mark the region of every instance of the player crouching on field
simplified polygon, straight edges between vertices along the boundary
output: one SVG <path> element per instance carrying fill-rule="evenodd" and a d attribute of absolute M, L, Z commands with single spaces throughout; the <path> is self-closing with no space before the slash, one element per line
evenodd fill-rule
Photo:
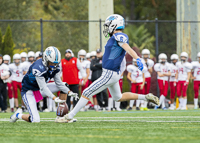
<path fill-rule="evenodd" d="M 61 55 L 58 49 L 52 46 L 50 46 L 44 51 L 43 58 L 38 60 L 31 65 L 27 73 L 24 77 L 22 83 L 22 90 L 21 92 L 22 98 L 29 112 L 29 114 L 22 114 L 22 109 L 19 108 L 10 118 L 10 122 L 15 122 L 19 119 L 22 119 L 28 122 L 40 122 L 40 117 L 37 109 L 36 102 L 38 102 L 43 99 L 43 96 L 48 96 L 48 97 L 53 99 L 54 101 L 58 103 L 62 103 L 66 102 L 67 94 L 76 98 L 78 98 L 76 93 L 71 92 L 66 85 L 68 84 L 63 83 L 61 80 L 59 72 L 60 70 L 59 64 L 61 60 Z M 61 92 L 60 96 L 56 98 L 53 93 L 58 91 L 62 91 Z M 48 81 L 52 78 L 54 78 L 55 83 L 48 83 Z"/>
<path fill-rule="evenodd" d="M 193 68 L 193 76 L 192 74 L 191 78 L 194 79 L 194 109 L 198 109 L 198 97 L 199 93 L 200 79 L 200 51 L 197 55 L 198 61 L 194 61 L 191 63 Z"/>
<path fill-rule="evenodd" d="M 154 67 L 154 68 L 157 73 L 158 85 L 159 85 L 160 93 L 160 104 L 154 108 L 155 110 L 161 105 L 162 105 L 162 109 L 165 110 L 166 110 L 165 103 L 165 99 L 167 95 L 168 91 L 168 78 L 171 74 L 170 69 L 170 65 L 171 64 L 167 63 L 167 55 L 163 53 L 162 52 L 159 56 L 159 63 L 156 63 Z"/>
<path fill-rule="evenodd" d="M 177 110 L 186 110 L 187 100 L 187 90 L 188 86 L 191 73 L 192 66 L 188 61 L 187 63 L 188 58 L 188 54 L 186 52 L 182 52 L 180 56 L 180 60 L 182 61 L 176 63 L 177 69 L 178 67 L 177 73 L 176 80 L 178 80 L 177 87 L 177 95 L 179 99 L 179 108 L 178 106 Z"/>
<path fill-rule="evenodd" d="M 135 52 L 129 45 L 129 40 L 127 35 L 122 32 L 122 31 L 125 27 L 125 22 L 123 17 L 117 14 L 112 14 L 114 15 L 110 15 L 105 21 L 103 34 L 104 33 L 105 37 L 110 37 L 107 42 L 105 46 L 105 50 L 104 55 L 102 61 L 102 65 L 103 71 L 101 76 L 96 80 L 87 88 L 83 91 L 81 99 L 80 99 L 75 107 L 69 114 L 65 115 L 66 122 L 71 123 L 73 122 L 73 118 L 87 103 L 91 97 L 108 88 L 114 100 L 119 102 L 123 101 L 136 100 L 141 100 L 150 101 L 156 104 L 159 104 L 159 99 L 155 96 L 151 94 L 144 95 L 128 92 L 122 94 L 120 90 L 119 82 L 121 75 L 120 70 L 120 66 L 123 59 L 126 53 L 126 52 L 131 55 L 134 59 L 136 59 L 138 67 L 142 72 L 143 68 L 143 65 L 140 58 L 139 57 Z M 56 120 L 56 122 L 61 122 L 58 120 Z"/>
<path fill-rule="evenodd" d="M 145 66 L 144 69 L 141 71 L 139 70 L 137 64 L 136 59 L 133 59 L 133 64 L 127 66 L 127 69 L 128 73 L 127 77 L 131 82 L 132 86 L 131 87 L 131 92 L 133 93 L 144 94 L 144 87 L 145 81 L 145 77 L 144 73 L 147 72 L 147 68 Z M 143 111 L 144 109 L 144 105 L 143 100 L 137 100 L 136 103 L 136 110 L 140 110 L 139 106 L 141 102 L 141 107 Z M 134 104 L 134 100 L 130 100 L 130 102 L 128 110 L 132 110 L 133 104 Z"/>
<path fill-rule="evenodd" d="M 174 100 L 177 88 L 176 89 L 177 85 L 177 82 L 175 78 L 177 73 L 177 69 L 176 64 L 178 61 L 178 55 L 176 54 L 172 54 L 170 58 L 172 63 L 170 64 L 171 70 L 171 75 L 169 80 L 170 84 L 170 97 L 171 103 L 169 108 L 170 110 L 174 110 L 175 108 L 174 104 Z"/>

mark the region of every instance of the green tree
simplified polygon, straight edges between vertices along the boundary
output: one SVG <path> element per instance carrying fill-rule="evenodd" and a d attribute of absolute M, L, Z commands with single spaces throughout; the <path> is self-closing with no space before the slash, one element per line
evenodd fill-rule
<path fill-rule="evenodd" d="M 129 25 L 125 28 L 124 32 L 129 36 L 129 45 L 132 47 L 136 47 L 140 49 L 140 51 L 146 48 L 150 50 L 151 54 L 154 55 L 155 51 L 154 45 L 155 39 L 155 37 L 150 34 L 152 33 L 148 32 L 148 31 L 147 27 L 146 29 L 144 24 L 138 27 L 134 25 Z"/>
<path fill-rule="evenodd" d="M 3 48 L 3 44 L 2 37 L 1 28 L 0 31 L 0 54 L 2 54 Z"/>
<path fill-rule="evenodd" d="M 9 24 L 6 30 L 5 37 L 4 35 L 3 49 L 2 53 L 3 55 L 7 54 L 11 56 L 12 58 L 13 54 L 14 44 L 12 37 L 12 34 L 11 29 Z"/>

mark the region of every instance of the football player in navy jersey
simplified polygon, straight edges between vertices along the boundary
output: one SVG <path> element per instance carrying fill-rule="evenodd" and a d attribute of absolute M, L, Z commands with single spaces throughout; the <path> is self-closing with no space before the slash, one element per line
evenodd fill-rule
<path fill-rule="evenodd" d="M 110 15 L 105 21 L 104 28 L 103 34 L 104 32 L 105 37 L 110 37 L 105 46 L 105 52 L 103 56 L 102 62 L 102 66 L 103 70 L 101 77 L 99 78 L 95 81 L 87 88 L 83 91 L 81 99 L 79 101 L 75 107 L 70 113 L 65 115 L 65 122 L 71 123 L 73 122 L 73 118 L 80 110 L 82 108 L 86 105 L 89 99 L 93 96 L 107 88 L 108 88 L 114 100 L 119 102 L 123 101 L 132 100 L 141 100 L 150 101 L 156 104 L 159 104 L 159 99 L 155 96 L 151 94 L 144 95 L 128 92 L 122 94 L 120 90 L 119 82 L 121 75 L 120 70 L 120 66 L 123 59 L 126 53 L 126 52 L 131 55 L 134 59 L 136 59 L 139 70 L 143 70 L 143 65 L 140 58 L 139 57 L 135 52 L 129 45 L 129 40 L 127 35 L 122 32 L 122 31 L 125 27 L 125 23 L 123 17 L 117 14 L 112 14 L 114 15 Z M 63 121 L 58 119 L 56 122 L 61 122 Z"/>
<path fill-rule="evenodd" d="M 54 101 L 58 103 L 62 103 L 66 102 L 66 100 L 62 100 L 52 94 L 55 92 L 61 91 L 61 94 L 63 94 L 74 97 L 77 99 L 78 98 L 77 93 L 75 93 L 71 92 L 67 86 L 67 83 L 62 82 L 60 76 L 60 72 L 59 74 L 60 69 L 59 64 L 61 60 L 61 55 L 59 51 L 56 47 L 50 46 L 45 51 L 42 59 L 39 59 L 32 64 L 24 77 L 22 81 L 22 90 L 21 92 L 22 98 L 28 110 L 29 114 L 22 114 L 22 109 L 18 108 L 18 109 L 10 118 L 10 122 L 15 122 L 19 119 L 22 119 L 28 122 L 40 122 L 40 117 L 37 109 L 36 102 L 38 102 L 43 99 L 43 96 L 48 96 L 48 97 L 53 99 Z M 48 83 L 51 78 L 54 78 L 55 83 Z"/>

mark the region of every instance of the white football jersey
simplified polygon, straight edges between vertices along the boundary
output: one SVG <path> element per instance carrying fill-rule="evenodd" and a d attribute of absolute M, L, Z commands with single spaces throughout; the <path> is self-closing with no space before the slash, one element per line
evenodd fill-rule
<path fill-rule="evenodd" d="M 126 69 L 126 58 L 124 56 L 124 60 L 123 58 L 121 65 L 120 66 L 120 72 L 121 76 L 120 79 L 123 79 L 123 75 L 122 74 Z"/>
<path fill-rule="evenodd" d="M 29 68 L 32 64 L 31 62 L 26 61 L 22 63 L 21 62 L 23 69 L 23 70 L 27 72 Z"/>
<path fill-rule="evenodd" d="M 170 70 L 170 64 L 169 63 L 165 63 L 165 65 L 164 65 L 160 63 L 156 63 L 154 67 L 154 69 L 156 72 L 160 72 L 161 74 L 166 73 L 168 73 Z M 168 76 L 160 77 L 159 77 L 157 73 L 157 79 L 168 81 Z"/>
<path fill-rule="evenodd" d="M 12 74 L 11 76 L 11 80 L 13 81 L 22 82 L 23 77 L 24 75 L 23 74 L 24 68 L 23 70 L 23 65 L 21 63 L 17 66 L 16 67 L 15 63 L 13 63 L 9 65 L 9 68 Z"/>
<path fill-rule="evenodd" d="M 83 69 L 85 74 L 87 75 L 86 70 L 88 67 L 90 70 L 90 64 L 91 64 L 88 60 L 84 60 L 84 61 L 80 63 Z M 80 70 L 78 74 L 79 74 L 79 79 L 82 79 L 82 74 L 81 76 Z"/>
<path fill-rule="evenodd" d="M 178 69 L 178 81 L 186 81 L 187 79 L 187 73 L 190 72 L 191 72 L 192 66 L 189 62 L 184 62 L 186 63 L 181 64 L 181 62 L 177 62 L 176 65 Z"/>
<path fill-rule="evenodd" d="M 9 70 L 9 66 L 6 64 L 2 63 L 0 66 L 0 77 L 2 73 L 3 75 L 4 72 L 8 72 Z M 8 81 L 9 79 L 9 77 L 8 79 L 3 81 L 6 83 L 10 81 Z"/>
<path fill-rule="evenodd" d="M 147 69 L 145 66 L 144 68 L 141 72 L 138 68 L 137 66 L 136 68 L 136 66 L 132 64 L 127 66 L 127 70 L 130 74 L 131 72 L 131 78 L 137 82 L 135 83 L 139 83 L 143 82 L 143 78 L 142 74 L 146 72 L 147 70 Z"/>
<path fill-rule="evenodd" d="M 176 66 L 177 65 L 175 65 L 172 63 L 171 62 L 170 67 L 171 75 L 169 81 L 173 81 L 174 83 L 176 73 L 178 69 Z"/>
<path fill-rule="evenodd" d="M 141 60 L 146 68 L 147 68 L 147 71 L 145 73 L 145 78 L 151 77 L 151 75 L 149 71 L 148 70 L 148 69 L 153 67 L 154 63 L 154 61 L 150 59 L 149 60 L 148 58 L 146 63 L 144 59 L 141 59 Z"/>
<path fill-rule="evenodd" d="M 200 63 L 197 61 L 195 61 L 191 63 L 192 65 L 192 67 L 194 71 L 194 75 L 193 76 L 197 78 L 193 80 L 200 81 Z"/>

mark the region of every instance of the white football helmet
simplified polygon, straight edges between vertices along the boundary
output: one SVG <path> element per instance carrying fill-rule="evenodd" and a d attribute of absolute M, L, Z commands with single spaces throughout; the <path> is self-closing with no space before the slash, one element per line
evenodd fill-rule
<path fill-rule="evenodd" d="M 147 49 L 143 49 L 142 52 L 142 58 L 144 55 L 148 55 L 149 58 L 150 56 L 150 51 Z"/>
<path fill-rule="evenodd" d="M 26 52 L 23 52 L 20 54 L 21 58 L 25 57 L 23 58 L 27 58 L 27 53 Z"/>
<path fill-rule="evenodd" d="M 78 59 L 82 61 L 85 60 L 86 56 L 86 51 L 82 49 L 78 52 Z M 84 56 L 84 58 L 80 58 L 80 56 Z"/>
<path fill-rule="evenodd" d="M 18 59 L 20 60 L 21 58 L 20 54 L 14 54 L 13 56 L 13 60 Z"/>
<path fill-rule="evenodd" d="M 166 63 L 167 59 L 167 55 L 165 53 L 161 53 L 160 55 L 159 53 L 159 61 L 160 63 L 164 62 L 163 60 L 164 58 Z"/>
<path fill-rule="evenodd" d="M 180 57 L 186 57 L 188 60 L 188 54 L 186 52 L 182 52 L 180 55 Z"/>
<path fill-rule="evenodd" d="M 113 15 L 108 16 L 105 21 L 104 26 L 104 28 L 103 33 L 105 37 L 108 37 L 109 35 L 112 36 L 113 32 L 118 29 L 122 30 L 123 29 L 125 28 L 125 23 L 124 19 L 121 15 L 115 14 L 111 14 Z"/>
<path fill-rule="evenodd" d="M 90 55 L 92 54 L 88 53 L 86 55 L 87 60 L 89 57 L 90 59 Z"/>
<path fill-rule="evenodd" d="M 172 60 L 178 60 L 178 55 L 176 54 L 172 54 L 170 58 Z"/>
<path fill-rule="evenodd" d="M 200 58 L 200 52 L 198 52 L 197 57 Z"/>
<path fill-rule="evenodd" d="M 51 47 L 47 47 L 44 52 L 43 55 L 43 64 L 52 70 L 56 70 L 59 65 L 61 61 L 61 54 L 59 50 L 55 47 L 53 46 L 49 46 Z M 49 62 L 56 64 L 55 66 L 49 66 Z"/>
<path fill-rule="evenodd" d="M 39 57 L 40 53 L 40 51 L 37 51 L 35 54 L 35 58 Z"/>
<path fill-rule="evenodd" d="M 10 56 L 8 55 L 4 55 L 3 58 L 4 62 L 5 60 L 9 61 L 10 64 Z"/>
<path fill-rule="evenodd" d="M 96 51 L 92 51 L 90 54 L 91 57 L 96 56 L 97 52 L 96 54 Z"/>
<path fill-rule="evenodd" d="M 31 52 L 28 52 L 28 59 L 30 57 L 34 57 L 35 59 L 35 53 L 33 51 L 29 51 Z"/>

